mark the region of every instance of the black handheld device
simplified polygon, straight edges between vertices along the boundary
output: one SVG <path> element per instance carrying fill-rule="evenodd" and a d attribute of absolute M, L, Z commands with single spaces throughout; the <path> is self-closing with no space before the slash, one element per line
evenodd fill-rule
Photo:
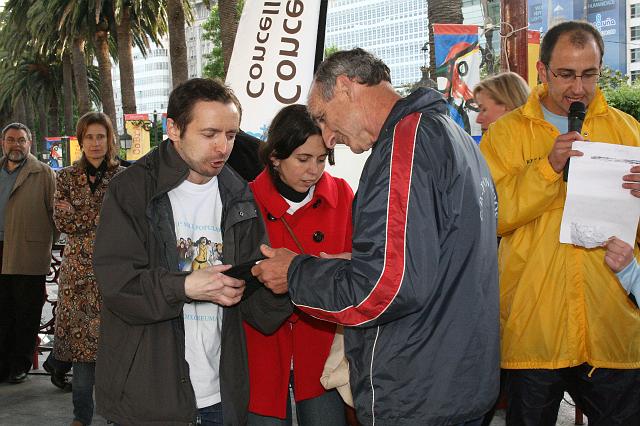
<path fill-rule="evenodd" d="M 244 300 L 257 290 L 263 287 L 263 285 L 256 277 L 251 274 L 252 267 L 256 265 L 256 263 L 265 257 L 255 259 L 239 264 L 233 266 L 229 270 L 222 272 L 226 275 L 238 279 L 244 280 L 246 287 L 242 299 Z"/>
<path fill-rule="evenodd" d="M 582 102 L 576 101 L 571 104 L 569 109 L 568 120 L 568 132 L 576 131 L 580 134 L 585 116 L 585 106 Z M 570 163 L 570 158 L 568 158 L 563 171 L 563 180 L 566 182 L 568 178 L 568 175 Z"/>

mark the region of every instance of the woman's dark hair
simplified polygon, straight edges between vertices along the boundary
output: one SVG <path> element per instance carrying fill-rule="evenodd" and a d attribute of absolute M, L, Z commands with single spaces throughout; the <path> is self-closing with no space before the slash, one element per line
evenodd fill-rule
<path fill-rule="evenodd" d="M 321 131 L 310 115 L 305 105 L 297 104 L 292 104 L 281 109 L 273 119 L 269 128 L 266 143 L 262 144 L 259 155 L 261 161 L 267 168 L 273 177 L 277 177 L 278 174 L 273 165 L 272 158 L 283 160 L 289 157 L 295 149 L 304 144 L 309 137 L 315 135 L 322 136 Z M 333 150 L 328 150 L 329 164 L 334 165 Z"/>

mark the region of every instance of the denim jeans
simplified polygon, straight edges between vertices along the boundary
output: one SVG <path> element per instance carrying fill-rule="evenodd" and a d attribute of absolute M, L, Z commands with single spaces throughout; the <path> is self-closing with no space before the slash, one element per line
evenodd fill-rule
<path fill-rule="evenodd" d="M 91 362 L 73 362 L 72 393 L 74 420 L 79 421 L 85 425 L 90 425 L 92 421 L 94 409 L 93 391 L 95 380 L 95 363 Z"/>
<path fill-rule="evenodd" d="M 196 424 L 206 426 L 223 426 L 223 418 L 222 405 L 223 404 L 219 403 L 214 405 L 198 409 L 198 415 L 196 419 Z"/>
<path fill-rule="evenodd" d="M 297 421 L 300 426 L 323 426 L 327 425 L 338 426 L 346 426 L 345 406 L 337 391 L 333 390 L 325 393 L 317 397 L 301 401 L 295 403 Z M 287 418 L 283 419 L 272 417 L 258 415 L 253 413 L 249 413 L 248 420 L 248 426 L 292 426 L 291 394 L 287 401 Z"/>

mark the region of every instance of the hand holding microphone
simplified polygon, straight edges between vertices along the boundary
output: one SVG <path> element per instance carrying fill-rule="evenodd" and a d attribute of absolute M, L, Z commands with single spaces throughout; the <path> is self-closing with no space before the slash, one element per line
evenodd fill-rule
<path fill-rule="evenodd" d="M 572 149 L 572 143 L 576 140 L 585 140 L 580 133 L 585 114 L 585 107 L 583 103 L 579 102 L 575 102 L 571 104 L 568 119 L 569 124 L 567 133 L 558 136 L 555 141 L 551 152 L 548 157 L 549 162 L 555 172 L 559 173 L 564 170 L 564 180 L 566 181 L 568 174 L 569 160 L 571 156 L 581 156 L 582 152 Z"/>

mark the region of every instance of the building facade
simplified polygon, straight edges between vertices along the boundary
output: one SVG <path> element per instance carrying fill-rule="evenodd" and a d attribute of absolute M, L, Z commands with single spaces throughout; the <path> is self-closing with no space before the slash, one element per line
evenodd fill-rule
<path fill-rule="evenodd" d="M 640 0 L 627 0 L 627 11 L 626 9 L 627 19 L 627 64 L 628 74 L 631 81 L 637 81 L 640 77 Z"/>

